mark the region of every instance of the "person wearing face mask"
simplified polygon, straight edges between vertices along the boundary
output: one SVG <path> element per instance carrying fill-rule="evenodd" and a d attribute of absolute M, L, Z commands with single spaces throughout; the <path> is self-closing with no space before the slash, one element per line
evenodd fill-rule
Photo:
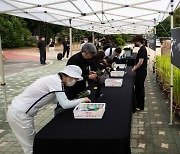
<path fill-rule="evenodd" d="M 25 154 L 32 154 L 33 152 L 33 141 L 36 133 L 35 133 L 33 117 L 37 114 L 38 110 L 43 107 L 43 106 L 52 102 L 57 103 L 57 102 L 61 105 L 63 109 L 67 109 L 72 108 L 79 104 L 80 103 L 87 102 L 91 102 L 91 101 L 88 97 L 77 99 L 71 100 L 68 100 L 64 91 L 64 85 L 69 86 L 69 87 L 74 85 L 78 80 L 78 82 L 82 80 L 83 80 L 82 74 L 82 70 L 77 66 L 73 65 L 69 65 L 65 67 L 63 71 L 59 72 L 58 74 L 46 76 L 41 78 L 37 80 L 28 87 L 19 95 L 12 100 L 12 103 L 9 108 L 7 114 L 7 119 L 11 128 L 13 132 L 17 138 Z"/>
<path fill-rule="evenodd" d="M 136 106 L 136 110 L 144 110 L 144 106 L 145 90 L 144 84 L 147 74 L 147 51 L 145 46 L 144 39 L 141 35 L 136 35 L 134 38 L 135 46 L 138 46 L 139 48 L 136 59 L 136 64 L 131 71 L 135 73 L 135 88 L 136 102 L 137 100 Z"/>
<path fill-rule="evenodd" d="M 67 95 L 69 99 L 73 99 L 77 97 L 78 94 L 86 89 L 87 84 L 86 84 L 89 80 L 93 80 L 97 78 L 97 76 L 96 72 L 90 70 L 91 67 L 92 69 L 91 62 L 92 58 L 96 53 L 96 49 L 94 45 L 90 43 L 85 43 L 87 44 L 84 44 L 80 52 L 79 52 L 75 54 L 68 60 L 67 65 L 75 65 L 80 67 L 82 71 L 82 75 L 84 79 L 82 81 L 78 82 L 73 86 L 70 88 L 65 86 L 66 92 L 67 90 Z"/>
<path fill-rule="evenodd" d="M 46 37 L 42 36 L 41 35 L 40 40 L 38 43 L 38 46 L 40 54 L 40 62 L 42 65 L 46 65 L 46 43 L 45 38 Z"/>
<path fill-rule="evenodd" d="M 88 38 L 86 37 L 84 37 L 83 42 L 82 41 L 80 49 L 82 49 L 82 46 L 87 43 L 88 43 Z"/>

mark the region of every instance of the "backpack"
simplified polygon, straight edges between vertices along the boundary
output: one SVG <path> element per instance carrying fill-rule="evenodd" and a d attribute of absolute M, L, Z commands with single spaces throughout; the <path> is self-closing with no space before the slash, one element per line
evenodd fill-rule
<path fill-rule="evenodd" d="M 62 60 L 63 56 L 62 53 L 58 53 L 57 56 L 57 60 Z"/>

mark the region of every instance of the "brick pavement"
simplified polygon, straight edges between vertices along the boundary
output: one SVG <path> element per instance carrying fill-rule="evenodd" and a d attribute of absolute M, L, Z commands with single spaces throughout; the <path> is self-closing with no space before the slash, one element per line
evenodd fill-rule
<path fill-rule="evenodd" d="M 146 93 L 145 110 L 142 112 L 138 112 L 133 115 L 132 121 L 131 142 L 131 146 L 132 154 L 157 154 L 161 153 L 168 154 L 180 154 L 180 120 L 175 117 L 173 126 L 168 126 L 169 120 L 169 101 L 161 92 L 159 85 L 155 82 L 155 77 L 149 68 L 146 83 Z M 39 78 L 47 75 L 56 73 L 62 69 L 65 65 L 67 60 L 59 61 L 54 60 L 52 64 L 50 63 L 46 66 L 35 66 L 30 69 L 24 69 L 23 72 L 18 73 L 14 73 L 6 77 L 7 85 L 7 89 L 8 103 L 17 95 L 23 91 L 25 87 L 29 85 L 34 81 Z M 22 154 L 22 150 L 20 146 L 5 120 L 3 105 L 3 98 L 1 94 L 0 95 L 0 154 Z M 51 104 L 44 107 L 40 110 L 35 118 L 35 123 L 36 131 L 38 131 L 47 123 L 53 118 L 53 111 L 55 105 Z M 29 61 L 29 66 L 31 63 Z M 2 92 L 0 89 L 0 94 Z M 26 63 L 25 61 L 22 63 Z M 11 66 L 10 65 L 7 69 Z M 32 62 L 33 63 L 37 62 Z"/>

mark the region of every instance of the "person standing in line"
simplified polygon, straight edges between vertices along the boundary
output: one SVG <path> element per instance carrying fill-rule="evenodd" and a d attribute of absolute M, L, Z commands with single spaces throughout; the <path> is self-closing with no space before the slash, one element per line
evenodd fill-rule
<path fill-rule="evenodd" d="M 142 36 L 140 35 L 136 35 L 134 38 L 135 45 L 139 47 L 139 48 L 136 59 L 136 64 L 132 70 L 135 74 L 135 87 L 136 103 L 136 109 L 139 110 L 144 110 L 144 106 L 145 90 L 144 84 L 147 74 L 147 51 L 145 46 L 144 45 L 144 40 Z"/>
<path fill-rule="evenodd" d="M 98 53 L 100 46 L 98 38 L 96 38 L 94 42 L 94 44 Z"/>
<path fill-rule="evenodd" d="M 81 45 L 80 50 L 81 50 L 83 45 L 87 43 L 88 43 L 88 38 L 86 37 L 84 37 L 82 42 Z"/>
<path fill-rule="evenodd" d="M 45 38 L 46 37 L 42 36 L 41 35 L 40 40 L 38 43 L 38 46 L 40 54 L 40 63 L 43 65 L 47 64 L 46 63 L 46 43 Z"/>
<path fill-rule="evenodd" d="M 66 53 L 66 57 L 69 58 L 69 57 L 70 43 L 71 42 L 69 42 L 67 37 L 64 38 L 66 39 L 62 42 L 63 46 L 63 59 Z"/>
<path fill-rule="evenodd" d="M 50 39 L 49 46 L 49 50 L 51 57 L 51 59 L 54 59 L 55 57 L 55 43 L 51 37 Z"/>

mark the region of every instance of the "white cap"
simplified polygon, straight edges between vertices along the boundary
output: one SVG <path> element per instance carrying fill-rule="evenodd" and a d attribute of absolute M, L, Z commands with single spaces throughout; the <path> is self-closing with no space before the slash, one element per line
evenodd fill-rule
<path fill-rule="evenodd" d="M 80 75 L 82 75 L 82 71 L 80 67 L 75 65 L 67 65 L 62 72 L 61 70 L 60 73 L 63 73 L 69 76 L 69 77 L 78 78 L 78 81 L 84 80 L 82 79 L 84 78 Z"/>

